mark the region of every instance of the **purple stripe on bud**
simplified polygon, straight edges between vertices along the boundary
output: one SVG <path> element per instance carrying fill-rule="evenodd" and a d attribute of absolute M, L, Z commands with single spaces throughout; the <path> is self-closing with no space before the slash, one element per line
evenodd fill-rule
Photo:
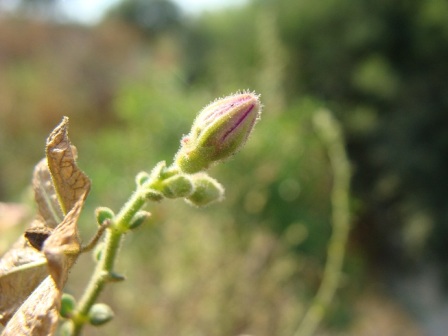
<path fill-rule="evenodd" d="M 190 133 L 183 139 L 181 148 L 176 157 L 176 161 L 179 167 L 186 172 L 191 173 L 203 170 L 207 168 L 213 163 L 223 160 L 231 156 L 239 150 L 245 143 L 261 113 L 261 105 L 257 94 L 244 92 L 246 93 L 239 93 L 214 101 L 203 109 L 199 114 L 194 122 Z"/>

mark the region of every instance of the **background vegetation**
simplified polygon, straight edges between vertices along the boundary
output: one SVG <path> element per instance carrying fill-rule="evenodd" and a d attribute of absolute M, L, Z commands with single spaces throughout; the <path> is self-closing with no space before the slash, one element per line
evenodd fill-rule
<path fill-rule="evenodd" d="M 90 335 L 110 334 L 125 335 L 292 335 L 320 282 L 331 228 L 329 195 L 333 178 L 326 153 L 311 124 L 312 117 L 319 108 L 330 108 L 342 125 L 352 166 L 352 228 L 342 285 L 320 330 L 320 335 L 444 335 L 447 305 L 444 289 L 448 275 L 447 224 L 448 108 L 448 4 L 445 0 L 369 1 L 348 0 L 296 1 L 251 0 L 246 6 L 186 17 L 176 5 L 166 0 L 129 0 L 118 3 L 96 26 L 84 26 L 64 20 L 59 14 L 57 1 L 21 1 L 14 10 L 0 10 L 0 200 L 21 202 L 30 198 L 27 190 L 33 166 L 42 157 L 46 134 L 66 115 L 71 118 L 71 139 L 78 148 L 80 166 L 94 182 L 81 225 L 85 239 L 94 231 L 93 209 L 100 204 L 117 209 L 132 191 L 134 174 L 174 155 L 181 135 L 185 133 L 198 110 L 214 98 L 247 88 L 261 93 L 265 114 L 248 146 L 232 161 L 214 169 L 214 174 L 226 187 L 226 201 L 205 210 L 192 209 L 181 202 L 163 203 L 152 208 L 153 222 L 127 238 L 119 267 L 129 280 L 110 289 L 103 298 L 117 313 L 114 322 L 97 330 L 85 330 Z M 84 286 L 90 265 L 89 256 L 79 260 L 67 289 L 76 295 Z M 0 247 L 5 250 L 10 233 L 1 234 Z"/>

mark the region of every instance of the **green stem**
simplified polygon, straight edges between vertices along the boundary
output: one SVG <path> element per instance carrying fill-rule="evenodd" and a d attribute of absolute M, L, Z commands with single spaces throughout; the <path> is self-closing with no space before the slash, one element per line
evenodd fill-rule
<path fill-rule="evenodd" d="M 331 197 L 332 213 L 332 221 L 333 231 L 329 243 L 327 255 L 327 260 L 324 271 L 323 279 L 314 299 L 306 313 L 294 336 L 308 336 L 314 334 L 327 309 L 331 303 L 340 280 L 341 276 L 346 244 L 350 227 L 349 202 L 350 170 L 349 162 L 345 151 L 340 126 L 328 111 L 319 111 L 316 115 L 315 122 L 315 126 L 320 137 L 327 149 L 333 172 L 333 185 Z"/>
<path fill-rule="evenodd" d="M 88 314 L 92 306 L 96 301 L 105 286 L 107 282 L 111 281 L 116 258 L 121 242 L 123 236 L 126 232 L 132 219 L 137 212 L 142 208 L 145 203 L 145 198 L 141 188 L 138 188 L 116 216 L 111 225 L 106 231 L 105 243 L 102 252 L 101 258 L 97 264 L 93 275 L 83 295 L 79 301 L 77 308 L 71 319 L 72 327 L 72 335 L 79 335 L 83 326 L 88 321 Z"/>

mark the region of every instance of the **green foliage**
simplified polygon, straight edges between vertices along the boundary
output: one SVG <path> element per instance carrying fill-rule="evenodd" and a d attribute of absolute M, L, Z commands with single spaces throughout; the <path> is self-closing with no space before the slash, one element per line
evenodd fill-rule
<path fill-rule="evenodd" d="M 446 42 L 448 27 L 447 21 L 442 19 L 447 13 L 446 2 L 437 0 L 400 2 L 380 1 L 373 2 L 352 0 L 298 1 L 253 1 L 251 5 L 234 12 L 220 12 L 203 19 L 200 30 L 214 33 L 217 39 L 203 38 L 207 46 L 200 56 L 193 56 L 209 67 L 208 73 L 202 66 L 197 83 L 219 82 L 219 87 L 232 86 L 238 76 L 242 82 L 254 84 L 264 97 L 267 108 L 284 105 L 285 124 L 295 123 L 297 112 L 291 110 L 298 100 L 308 96 L 318 104 L 330 107 L 341 121 L 347 136 L 349 154 L 355 165 L 354 186 L 355 195 L 362 203 L 359 226 L 360 238 L 380 263 L 384 263 L 384 256 L 391 263 L 424 260 L 434 252 L 444 260 L 446 210 L 443 204 L 447 150 L 445 131 L 447 103 L 446 62 L 448 51 Z M 418 225 L 422 233 L 414 244 L 408 244 L 408 232 Z M 280 200 L 270 201 L 269 205 L 275 208 L 274 213 L 285 213 Z M 426 218 L 417 225 L 412 218 Z M 226 73 L 212 77 L 218 70 Z M 289 130 L 280 133 L 287 138 Z M 257 57 L 257 50 L 264 52 Z M 259 20 L 247 20 L 248 16 Z M 239 35 L 235 30 L 245 31 Z M 421 250 L 413 250 L 418 245 Z"/>
<path fill-rule="evenodd" d="M 175 4 L 168 0 L 125 0 L 120 3 L 110 11 L 108 16 L 115 19 L 118 19 L 138 28 L 139 30 L 143 31 L 151 37 L 171 29 L 179 27 L 181 19 L 180 10 Z"/>

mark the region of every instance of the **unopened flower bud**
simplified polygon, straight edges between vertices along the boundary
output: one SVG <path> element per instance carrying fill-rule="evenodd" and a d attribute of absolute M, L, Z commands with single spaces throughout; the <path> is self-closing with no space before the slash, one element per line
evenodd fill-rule
<path fill-rule="evenodd" d="M 220 183 L 206 174 L 204 173 L 193 176 L 194 178 L 193 182 L 195 187 L 193 193 L 185 200 L 191 204 L 200 207 L 206 206 L 212 203 L 222 200 L 224 195 L 224 189 Z"/>
<path fill-rule="evenodd" d="M 165 197 L 170 198 L 180 198 L 189 196 L 193 191 L 193 185 L 190 179 L 187 175 L 179 174 L 163 180 L 161 187 L 161 191 Z"/>
<path fill-rule="evenodd" d="M 247 93 L 239 93 L 214 101 L 203 109 L 196 118 L 194 122 L 190 133 L 182 139 L 180 149 L 176 156 L 175 161 L 179 168 L 186 173 L 192 174 L 204 170 L 214 163 L 225 159 L 236 153 L 245 143 L 261 113 L 261 105 L 257 94 L 245 92 Z"/>
<path fill-rule="evenodd" d="M 115 215 L 113 211 L 109 208 L 105 207 L 98 207 L 95 211 L 96 218 L 97 222 L 99 225 L 103 225 L 106 221 L 111 220 L 113 219 Z"/>
<path fill-rule="evenodd" d="M 135 229 L 142 225 L 151 215 L 149 212 L 145 211 L 138 211 L 132 219 L 129 225 L 129 229 Z"/>
<path fill-rule="evenodd" d="M 69 294 L 65 293 L 63 293 L 61 299 L 60 311 L 60 315 L 65 318 L 69 318 L 74 310 L 76 305 L 76 302 L 73 296 Z"/>
<path fill-rule="evenodd" d="M 111 320 L 114 316 L 114 314 L 112 310 L 108 305 L 101 303 L 97 303 L 92 306 L 89 312 L 88 316 L 90 324 L 97 326 L 103 325 L 104 324 Z"/>
<path fill-rule="evenodd" d="M 142 185 L 150 179 L 150 175 L 148 173 L 144 172 L 139 172 L 141 173 L 138 173 L 135 180 L 138 187 Z"/>

